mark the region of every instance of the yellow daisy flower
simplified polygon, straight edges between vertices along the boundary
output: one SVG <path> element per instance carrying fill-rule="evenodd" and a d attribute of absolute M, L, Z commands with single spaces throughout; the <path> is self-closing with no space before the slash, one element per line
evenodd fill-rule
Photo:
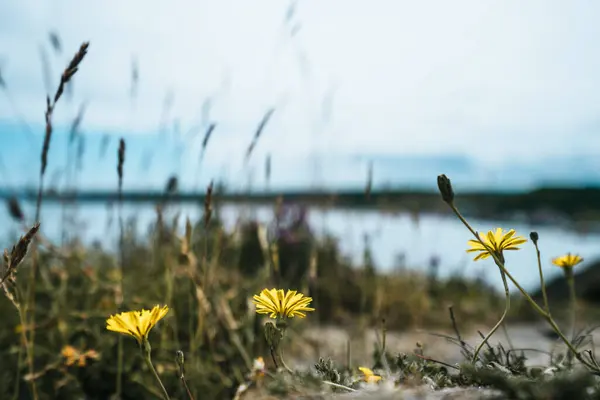
<path fill-rule="evenodd" d="M 256 306 L 256 312 L 259 314 L 269 314 L 270 318 L 292 318 L 296 316 L 303 318 L 306 316 L 306 312 L 314 311 L 314 308 L 307 307 L 313 299 L 310 297 L 306 297 L 301 293 L 297 293 L 297 291 L 289 290 L 285 294 L 283 289 L 278 289 L 265 289 L 258 295 L 253 295 L 253 302 Z"/>
<path fill-rule="evenodd" d="M 65 366 L 72 366 L 76 364 L 80 367 L 83 367 L 87 365 L 87 359 L 99 359 L 99 354 L 94 350 L 88 350 L 82 353 L 80 351 L 69 345 L 65 345 L 61 350 L 61 354 L 65 359 Z"/>
<path fill-rule="evenodd" d="M 505 233 L 501 228 L 497 228 L 495 232 L 489 231 L 485 236 L 479 232 L 480 237 L 485 246 L 477 240 L 469 240 L 468 243 L 471 247 L 467 252 L 481 252 L 473 259 L 476 261 L 490 257 L 492 252 L 502 259 L 502 252 L 505 250 L 520 250 L 517 246 L 528 241 L 523 236 L 514 236 L 516 231 L 512 229 Z"/>
<path fill-rule="evenodd" d="M 363 374 L 363 379 L 368 383 L 376 383 L 382 379 L 381 376 L 374 374 L 374 373 L 371 369 L 364 367 L 360 367 L 358 368 Z"/>
<path fill-rule="evenodd" d="M 134 337 L 141 344 L 146 341 L 150 330 L 155 326 L 157 322 L 163 318 L 168 313 L 169 309 L 166 305 L 162 307 L 157 305 L 151 310 L 147 310 L 123 312 L 119 314 L 114 315 L 107 319 L 107 325 L 106 329 L 112 331 L 129 335 Z"/>
<path fill-rule="evenodd" d="M 574 255 L 570 253 L 567 254 L 553 259 L 552 262 L 555 265 L 564 268 L 571 268 L 583 262 L 583 258 L 578 255 Z"/>

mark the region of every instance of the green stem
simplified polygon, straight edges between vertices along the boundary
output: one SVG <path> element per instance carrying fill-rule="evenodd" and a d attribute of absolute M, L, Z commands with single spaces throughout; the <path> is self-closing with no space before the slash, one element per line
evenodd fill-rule
<path fill-rule="evenodd" d="M 282 342 L 285 337 L 285 335 L 287 328 L 287 321 L 278 319 L 276 325 L 277 327 L 280 331 L 280 339 L 277 343 L 277 347 L 276 351 L 278 356 L 279 361 L 284 368 L 290 373 L 294 373 L 292 369 L 288 367 L 284 360 L 283 353 Z"/>
<path fill-rule="evenodd" d="M 117 376 L 116 377 L 116 389 L 117 399 L 121 399 L 122 387 L 122 383 L 123 361 L 123 339 L 122 335 L 119 335 L 118 342 Z"/>
<path fill-rule="evenodd" d="M 509 289 L 505 274 L 500 266 L 499 267 L 505 291 L 505 309 L 500 319 L 476 349 L 473 356 L 472 362 L 474 363 L 478 360 L 478 356 L 481 350 L 491 337 L 503 323 L 507 315 L 510 308 L 510 296 Z"/>
<path fill-rule="evenodd" d="M 27 322 L 27 316 L 20 305 L 24 299 L 21 291 L 18 286 L 15 286 L 16 302 L 13 303 L 17 310 L 21 326 L 21 337 L 25 351 L 25 356 L 31 378 L 30 384 L 33 398 L 37 400 L 38 396 L 34 373 L 34 356 L 33 347 L 27 336 L 27 331 L 28 327 Z M 21 357 L 19 359 L 19 371 L 20 369 Z M 19 381 L 17 381 L 17 386 L 19 385 Z M 19 352 L 19 358 L 21 353 Z"/>
<path fill-rule="evenodd" d="M 550 315 L 550 311 L 549 306 L 546 289 L 543 273 L 542 268 L 540 251 L 537 243 L 534 243 L 536 251 L 537 257 L 538 267 L 540 279 L 540 284 L 543 297 L 544 307 L 545 310 L 548 315 Z"/>
<path fill-rule="evenodd" d="M 155 368 L 152 363 L 151 358 L 151 347 L 149 342 L 146 339 L 142 344 L 141 348 L 142 350 L 143 356 L 147 365 L 153 374 L 159 385 L 163 393 L 164 400 L 171 400 Z"/>
<path fill-rule="evenodd" d="M 185 389 L 189 399 L 191 400 L 195 400 L 193 395 L 192 394 L 186 381 L 184 376 L 180 376 L 182 377 L 180 379 L 184 388 Z"/>
<path fill-rule="evenodd" d="M 521 293 L 538 314 L 540 314 L 550 325 L 555 332 L 579 361 L 591 370 L 597 373 L 600 373 L 600 369 L 596 368 L 595 366 L 584 359 L 562 332 L 550 314 L 542 309 L 516 280 L 506 269 L 503 262 L 494 252 L 490 252 L 496 263 Z M 475 231 L 460 213 L 454 204 L 449 204 L 452 210 L 455 214 L 467 228 L 484 247 L 487 247 Z"/>
<path fill-rule="evenodd" d="M 574 277 L 573 272 L 571 266 L 564 269 L 569 289 L 571 312 L 570 331 L 571 329 L 571 340 L 575 340 L 576 328 L 577 299 L 575 289 Z"/>
<path fill-rule="evenodd" d="M 283 356 L 283 352 L 281 344 L 279 344 L 278 352 L 279 354 L 279 361 L 280 361 L 282 366 L 290 373 L 293 373 L 293 370 L 287 366 L 287 365 L 284 360 Z"/>

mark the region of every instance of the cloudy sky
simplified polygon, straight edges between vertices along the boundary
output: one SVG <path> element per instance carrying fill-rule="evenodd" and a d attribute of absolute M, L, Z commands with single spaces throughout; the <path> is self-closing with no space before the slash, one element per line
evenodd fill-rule
<path fill-rule="evenodd" d="M 300 0 L 295 3 L 280 0 L 112 1 L 93 2 L 20 0 L 0 3 L 0 69 L 7 89 L 0 93 L 0 151 L 3 180 L 11 185 L 36 184 L 43 129 L 44 97 L 49 83 L 53 92 L 62 69 L 83 41 L 91 41 L 88 54 L 74 80 L 72 97 L 65 97 L 56 108 L 49 174 L 59 177 L 67 162 L 67 140 L 71 122 L 84 102 L 86 106 L 80 130 L 85 142 L 80 184 L 90 187 L 114 186 L 117 138 L 124 136 L 128 143 L 126 183 L 129 187 L 161 187 L 170 174 L 178 174 L 184 186 L 204 185 L 212 178 L 226 178 L 233 186 L 264 185 L 263 166 L 268 153 L 272 156 L 272 186 L 363 185 L 369 160 L 374 164 L 375 184 L 435 186 L 435 174 L 446 172 L 464 185 L 518 187 L 551 180 L 576 183 L 600 182 L 600 50 L 595 43 L 600 35 L 600 3 L 592 1 L 513 0 L 463 1 L 338 0 Z M 276 108 L 248 163 L 244 165 L 244 154 L 262 117 L 270 107 Z M 211 122 L 217 123 L 200 170 L 198 162 L 203 133 Z M 60 39 L 60 52 L 53 48 L 48 34 L 53 30 Z M 136 86 L 131 82 L 134 63 L 140 76 Z M 102 151 L 103 136 L 110 136 L 105 156 Z"/>

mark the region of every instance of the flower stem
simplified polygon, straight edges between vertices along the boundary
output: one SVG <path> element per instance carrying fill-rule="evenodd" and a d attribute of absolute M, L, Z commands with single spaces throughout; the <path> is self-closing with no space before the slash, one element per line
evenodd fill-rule
<path fill-rule="evenodd" d="M 287 328 L 287 321 L 278 319 L 276 325 L 279 330 L 280 334 L 280 338 L 277 342 L 277 349 L 275 350 L 277 353 L 279 361 L 284 368 L 290 373 L 294 372 L 287 365 L 284 360 L 283 355 L 282 342 L 285 337 L 285 335 Z"/>
<path fill-rule="evenodd" d="M 280 343 L 278 351 L 279 353 L 279 360 L 284 368 L 290 373 L 294 373 L 292 369 L 288 367 L 283 358 L 283 351 L 281 345 Z"/>
<path fill-rule="evenodd" d="M 472 362 L 474 363 L 478 360 L 478 356 L 480 352 L 484 345 L 488 342 L 491 337 L 503 323 L 507 315 L 510 308 L 510 296 L 509 289 L 505 274 L 500 266 L 499 267 L 505 291 L 505 308 L 503 313 L 500 319 L 483 340 L 476 349 L 473 356 Z"/>
<path fill-rule="evenodd" d="M 569 290 L 571 313 L 570 317 L 571 317 L 570 325 L 571 335 L 571 340 L 575 340 L 576 326 L 577 301 L 575 289 L 574 276 L 572 268 L 566 268 L 564 269 L 566 277 Z"/>
<path fill-rule="evenodd" d="M 141 347 L 144 359 L 147 365 L 153 374 L 157 381 L 163 393 L 164 400 L 171 400 L 155 368 L 152 363 L 151 358 L 151 347 L 149 342 L 145 339 Z"/>
<path fill-rule="evenodd" d="M 538 314 L 540 314 L 550 325 L 555 332 L 579 361 L 595 373 L 600 375 L 600 369 L 584 359 L 569 340 L 564 335 L 550 314 L 541 308 L 537 303 L 506 269 L 502 261 L 495 252 L 490 252 L 496 263 L 525 298 Z M 485 248 L 486 245 L 475 231 L 460 213 L 459 211 L 453 203 L 448 203 L 454 213 L 465 226 Z"/>
<path fill-rule="evenodd" d="M 535 247 L 537 256 L 538 267 L 540 279 L 540 284 L 543 298 L 544 306 L 545 311 L 550 315 L 550 311 L 549 306 L 546 289 L 541 262 L 541 256 L 539 248 L 537 242 L 534 242 Z"/>
<path fill-rule="evenodd" d="M 183 376 L 182 376 L 180 380 L 181 380 L 183 387 L 184 385 L 184 389 L 185 389 L 189 399 L 191 400 L 195 400 L 194 397 L 191 392 L 187 383 L 187 382 Z"/>
<path fill-rule="evenodd" d="M 117 398 L 120 399 L 122 392 L 122 386 L 123 364 L 123 337 L 119 334 L 118 343 L 117 366 L 116 386 L 116 390 Z"/>

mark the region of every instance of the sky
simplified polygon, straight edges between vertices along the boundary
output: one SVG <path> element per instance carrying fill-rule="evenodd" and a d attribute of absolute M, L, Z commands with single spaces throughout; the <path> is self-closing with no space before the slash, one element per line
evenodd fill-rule
<path fill-rule="evenodd" d="M 375 185 L 435 187 L 436 175 L 444 172 L 464 187 L 526 188 L 545 183 L 600 184 L 600 50 L 595 43 L 600 35 L 600 3 L 592 1 L 516 0 L 465 1 L 335 0 L 278 0 L 116 1 L 90 2 L 21 0 L 0 3 L 0 68 L 7 90 L 0 92 L 0 178 L 11 186 L 37 185 L 46 93 L 54 91 L 61 72 L 83 41 L 90 41 L 89 52 L 73 80 L 72 97 L 66 96 L 56 106 L 48 179 L 60 182 L 69 159 L 68 140 L 70 127 L 82 104 L 86 106 L 79 133 L 84 142 L 82 168 L 76 179 L 81 187 L 108 188 L 116 186 L 116 150 L 119 137 L 127 139 L 125 186 L 131 188 L 162 188 L 169 175 L 178 174 L 183 188 L 199 188 L 213 179 L 227 180 L 233 188 L 265 187 L 265 159 L 271 154 L 271 187 L 334 186 L 364 186 L 370 161 Z M 247 163 L 243 158 L 262 117 L 271 108 L 275 110 Z M 199 156 L 203 134 L 211 122 L 217 124 L 202 161 Z M 60 53 L 51 47 L 48 32 L 56 32 L 60 40 Z M 140 76 L 135 86 L 131 81 L 134 63 Z M 110 138 L 105 155 L 101 150 L 104 136 Z M 49 82 L 45 75 L 42 59 L 47 58 Z"/>

